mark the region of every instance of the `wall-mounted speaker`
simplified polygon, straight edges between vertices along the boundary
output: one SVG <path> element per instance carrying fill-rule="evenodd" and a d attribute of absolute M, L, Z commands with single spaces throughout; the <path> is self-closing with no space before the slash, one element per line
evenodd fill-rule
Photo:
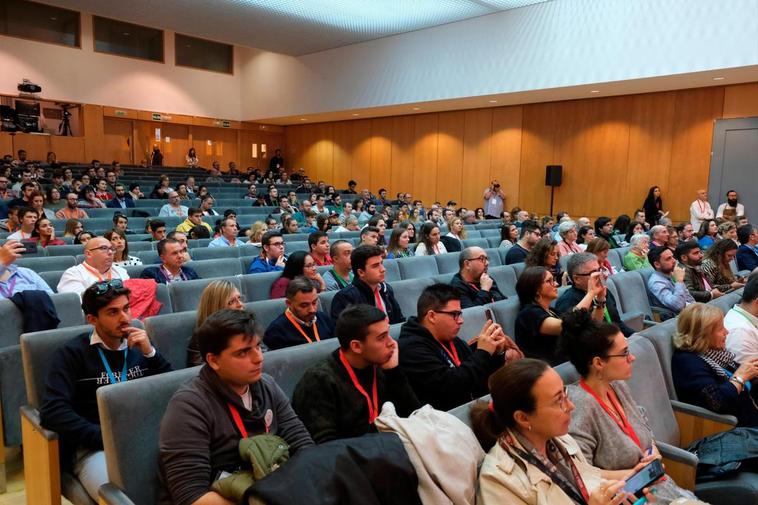
<path fill-rule="evenodd" d="M 562 165 L 546 165 L 546 170 L 545 185 L 552 187 L 557 187 L 561 186 L 562 182 Z"/>

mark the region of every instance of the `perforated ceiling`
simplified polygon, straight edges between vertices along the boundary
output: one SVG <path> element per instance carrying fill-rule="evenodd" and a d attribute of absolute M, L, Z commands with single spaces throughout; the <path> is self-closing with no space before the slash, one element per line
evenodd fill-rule
<path fill-rule="evenodd" d="M 41 0 L 47 3 L 139 24 L 166 29 L 219 41 L 293 55 L 301 55 L 374 39 L 444 24 L 543 2 L 549 0 L 126 0 Z"/>

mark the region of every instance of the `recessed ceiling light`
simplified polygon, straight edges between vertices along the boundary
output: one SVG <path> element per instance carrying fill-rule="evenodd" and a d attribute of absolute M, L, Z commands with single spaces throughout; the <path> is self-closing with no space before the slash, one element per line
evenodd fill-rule
<path fill-rule="evenodd" d="M 50 17 L 50 20 L 55 21 L 58 19 L 55 17 Z"/>
<path fill-rule="evenodd" d="M 300 121 L 307 121 L 307 118 L 300 118 Z"/>
<path fill-rule="evenodd" d="M 489 100 L 489 103 L 498 103 L 498 100 Z"/>
<path fill-rule="evenodd" d="M 598 90 L 592 90 L 589 92 L 595 94 L 601 92 Z"/>
<path fill-rule="evenodd" d="M 421 110 L 420 107 L 413 107 L 413 110 L 416 111 Z"/>
<path fill-rule="evenodd" d="M 718 81 L 723 80 L 726 78 L 721 76 L 720 76 L 718 77 L 714 77 L 713 80 Z"/>
<path fill-rule="evenodd" d="M 353 113 L 352 116 L 358 116 L 361 114 L 355 113 Z"/>
<path fill-rule="evenodd" d="M 130 33 L 128 32 L 123 32 L 123 35 L 126 36 L 130 36 Z"/>

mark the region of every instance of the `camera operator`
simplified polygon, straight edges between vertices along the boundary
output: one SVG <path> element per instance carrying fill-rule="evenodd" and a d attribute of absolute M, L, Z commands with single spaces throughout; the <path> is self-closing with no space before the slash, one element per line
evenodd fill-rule
<path fill-rule="evenodd" d="M 483 194 L 484 204 L 483 206 L 486 219 L 498 219 L 503 211 L 504 205 L 505 195 L 501 188 L 499 181 L 493 180 L 488 188 L 485 189 Z"/>

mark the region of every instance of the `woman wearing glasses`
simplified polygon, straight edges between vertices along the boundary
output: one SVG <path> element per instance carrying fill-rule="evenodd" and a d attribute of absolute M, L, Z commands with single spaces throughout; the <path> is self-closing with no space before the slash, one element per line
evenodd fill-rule
<path fill-rule="evenodd" d="M 581 376 L 579 383 L 568 386 L 568 396 L 576 408 L 572 416 L 569 432 L 590 464 L 608 470 L 622 470 L 660 457 L 648 419 L 633 398 L 625 381 L 631 378 L 634 355 L 630 353 L 626 338 L 617 326 L 593 320 L 587 310 L 579 310 L 563 315 L 563 329 L 560 342 L 561 347 Z M 676 486 L 673 480 L 669 478 L 655 486 L 657 499 L 662 503 L 668 503 L 679 498 L 696 498 L 691 493 Z"/>
<path fill-rule="evenodd" d="M 603 470 L 591 465 L 583 455 L 577 443 L 568 433 L 574 406 L 568 397 L 561 377 L 542 360 L 523 359 L 507 363 L 490 377 L 489 383 L 492 400 L 488 403 L 481 402 L 473 407 L 471 416 L 474 432 L 485 450 L 489 450 L 480 470 L 476 501 L 478 505 L 512 504 L 533 505 L 541 504 L 560 505 L 604 505 L 633 504 L 637 498 L 622 492 L 625 478 L 643 465 L 625 470 Z M 645 489 L 645 497 L 652 502 L 656 499 Z"/>
<path fill-rule="evenodd" d="M 289 282 L 296 277 L 303 276 L 310 280 L 319 293 L 326 290 L 325 282 L 317 270 L 317 266 L 311 254 L 304 251 L 296 251 L 290 255 L 284 267 L 282 274 L 272 285 L 270 292 L 270 299 L 280 298 L 284 298 Z"/>

